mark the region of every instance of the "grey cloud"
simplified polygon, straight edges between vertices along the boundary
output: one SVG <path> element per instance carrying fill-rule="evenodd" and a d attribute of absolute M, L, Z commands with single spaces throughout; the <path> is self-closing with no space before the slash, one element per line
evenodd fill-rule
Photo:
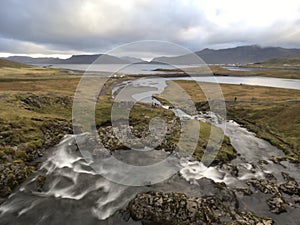
<path fill-rule="evenodd" d="M 167 0 L 163 1 L 155 0 L 129 0 L 125 1 L 97 0 L 25 0 L 2 0 L 0 10 L 0 52 L 9 51 L 30 53 L 35 52 L 41 53 L 70 51 L 95 52 L 104 51 L 117 45 L 133 41 L 147 39 L 154 39 L 172 41 L 195 50 L 205 47 L 223 45 L 235 43 L 272 44 L 300 46 L 300 40 L 296 37 L 299 33 L 299 22 L 283 24 L 279 27 L 273 26 L 261 29 L 241 25 L 223 28 L 210 21 L 196 4 L 196 1 Z"/>
<path fill-rule="evenodd" d="M 180 2 L 174 1 L 151 1 L 151 4 L 138 4 L 129 11 L 117 7 L 117 4 L 112 4 L 113 1 L 104 1 L 102 5 L 97 4 L 95 10 L 99 10 L 99 17 L 89 20 L 82 17 L 84 3 L 90 2 L 77 0 L 67 1 L 60 0 L 44 1 L 33 0 L 21 1 L 9 1 L 5 0 L 1 2 L 0 15 L 0 35 L 5 38 L 13 38 L 17 40 L 27 41 L 42 44 L 55 45 L 61 48 L 72 48 L 80 50 L 90 50 L 112 44 L 148 38 L 149 39 L 155 39 L 176 40 L 176 33 L 181 30 L 193 25 L 197 21 L 200 16 L 198 12 L 191 7 L 178 7 Z M 93 23 L 97 25 L 92 26 Z M 101 14 L 103 14 L 103 20 Z"/>

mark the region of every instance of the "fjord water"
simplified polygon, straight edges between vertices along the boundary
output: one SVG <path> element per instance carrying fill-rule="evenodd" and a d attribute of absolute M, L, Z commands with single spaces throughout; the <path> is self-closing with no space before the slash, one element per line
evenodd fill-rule
<path fill-rule="evenodd" d="M 96 64 L 92 65 L 86 64 L 54 64 L 53 67 L 58 68 L 63 68 L 71 70 L 81 71 L 96 72 L 105 72 L 107 76 L 109 76 L 114 73 L 127 74 L 137 75 L 138 74 L 143 75 L 164 74 L 173 73 L 175 72 L 154 71 L 160 69 L 168 69 L 181 68 L 196 67 L 192 65 L 176 65 L 154 64 L 133 64 L 133 66 L 120 64 Z M 235 84 L 254 85 L 271 87 L 293 89 L 300 90 L 300 79 L 289 79 L 268 77 L 256 76 L 198 76 L 194 73 L 189 73 L 194 77 L 170 77 L 165 79 L 176 80 L 193 80 L 201 82 L 207 82 L 229 84 Z M 262 69 L 260 68 L 249 68 L 231 67 L 227 67 L 233 70 L 247 71 L 254 70 Z"/>
<path fill-rule="evenodd" d="M 160 64 L 146 64 L 140 63 L 138 64 L 129 65 L 125 64 L 95 64 L 89 65 L 91 64 L 55 64 L 51 65 L 51 67 L 56 68 L 62 68 L 70 70 L 78 71 L 99 72 L 106 72 L 110 74 L 113 73 L 132 74 L 153 74 L 155 69 L 174 69 L 174 66 L 170 65 Z M 164 73 L 166 72 L 160 71 L 155 71 L 155 73 Z M 49 65 L 45 65 L 37 64 L 39 66 L 47 66 Z M 184 67 L 193 67 L 192 65 L 188 65 Z"/>

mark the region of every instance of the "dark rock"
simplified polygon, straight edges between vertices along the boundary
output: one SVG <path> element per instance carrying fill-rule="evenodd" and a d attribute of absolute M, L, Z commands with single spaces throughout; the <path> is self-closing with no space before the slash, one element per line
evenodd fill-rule
<path fill-rule="evenodd" d="M 36 179 L 36 185 L 37 191 L 41 192 L 43 189 L 45 185 L 46 181 L 47 178 L 45 174 L 40 174 Z"/>
<path fill-rule="evenodd" d="M 271 212 L 278 214 L 288 211 L 286 209 L 286 203 L 280 194 L 276 194 L 271 197 L 271 198 L 267 200 L 267 204 L 269 205 Z"/>
<path fill-rule="evenodd" d="M 300 195 L 300 189 L 299 185 L 295 179 L 291 177 L 287 174 L 286 173 L 282 173 L 282 175 L 286 183 L 279 185 L 279 189 L 283 192 L 289 195 Z"/>
<path fill-rule="evenodd" d="M 253 194 L 253 193 L 250 188 L 236 188 L 236 190 L 235 188 L 236 192 L 240 193 L 245 196 L 249 196 Z"/>
<path fill-rule="evenodd" d="M 268 165 L 269 163 L 265 160 L 259 160 L 258 163 L 260 165 Z"/>
<path fill-rule="evenodd" d="M 226 164 L 222 164 L 221 167 L 221 169 L 226 171 L 230 173 L 232 176 L 237 177 L 238 177 L 239 171 L 236 165 Z"/>
<path fill-rule="evenodd" d="M 295 203 L 300 204 L 300 196 L 294 196 L 294 198 L 293 198 Z"/>
<path fill-rule="evenodd" d="M 274 183 L 267 180 L 259 179 L 251 179 L 246 182 L 249 186 L 253 186 L 256 189 L 262 192 L 262 193 L 269 194 L 275 194 L 279 193 L 279 189 L 278 188 Z"/>
<path fill-rule="evenodd" d="M 267 173 L 263 176 L 266 176 L 264 177 L 270 181 L 276 182 L 277 180 L 277 179 L 274 175 L 270 173 Z"/>
<path fill-rule="evenodd" d="M 171 193 L 149 192 L 147 193 L 138 194 L 128 205 L 128 210 L 132 218 L 137 221 L 142 221 L 142 224 L 155 225 L 160 225 L 164 224 L 171 225 L 187 225 L 218 224 L 222 225 L 229 224 L 250 224 L 271 225 L 275 223 L 269 218 L 260 218 L 250 212 L 240 212 L 236 209 L 232 210 L 218 198 L 214 196 L 208 196 L 200 198 L 194 197 L 189 197 L 181 193 Z"/>
<path fill-rule="evenodd" d="M 287 204 L 279 190 L 279 189 L 276 184 L 267 180 L 265 180 L 259 179 L 261 180 L 256 179 L 252 179 L 246 182 L 248 183 L 246 184 L 251 185 L 256 189 L 266 194 L 272 194 L 272 197 L 267 200 L 267 203 L 271 211 L 272 212 L 278 214 L 285 212 L 286 212 L 286 206 Z"/>
<path fill-rule="evenodd" d="M 130 212 L 127 210 L 120 210 L 119 212 L 121 216 L 122 219 L 127 222 L 130 220 Z"/>

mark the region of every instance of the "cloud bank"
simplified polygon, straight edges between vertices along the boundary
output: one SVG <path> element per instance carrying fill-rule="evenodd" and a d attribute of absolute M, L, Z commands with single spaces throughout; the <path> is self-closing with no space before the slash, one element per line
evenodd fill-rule
<path fill-rule="evenodd" d="M 113 0 L 25 0 L 2 0 L 0 10 L 0 52 L 4 53 L 21 54 L 68 54 L 84 52 L 103 52 L 121 44 L 141 40 L 161 40 L 174 42 L 194 50 L 199 50 L 206 47 L 218 48 L 249 44 L 258 44 L 266 46 L 300 47 L 300 2 L 296 0 L 274 1 L 264 1 L 254 0 L 250 1 L 226 0 L 126 0 L 119 1 Z"/>

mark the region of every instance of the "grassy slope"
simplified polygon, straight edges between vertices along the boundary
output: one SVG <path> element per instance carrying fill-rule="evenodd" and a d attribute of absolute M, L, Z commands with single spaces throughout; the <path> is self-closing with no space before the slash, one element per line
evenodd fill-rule
<path fill-rule="evenodd" d="M 288 158 L 296 161 L 300 161 L 300 141 L 299 137 L 300 129 L 300 119 L 299 115 L 300 111 L 300 91 L 294 90 L 244 85 L 232 85 L 222 84 L 220 86 L 224 95 L 225 101 L 226 99 L 228 116 L 243 124 L 252 131 L 256 132 L 258 136 L 263 138 L 269 141 L 283 150 Z M 204 94 L 195 82 L 187 81 L 176 81 L 191 97 L 194 102 L 201 102 L 200 106 L 202 110 L 207 110 L 208 107 L 205 103 L 207 100 Z M 178 97 L 178 88 L 174 88 L 175 83 L 169 81 L 169 86 L 165 92 L 170 96 Z M 212 92 L 214 92 L 216 86 L 211 84 L 207 84 L 208 88 Z M 234 102 L 234 97 L 237 97 L 237 102 Z"/>
<path fill-rule="evenodd" d="M 70 128 L 72 96 L 78 82 L 80 78 L 69 77 L 64 74 L 59 74 L 60 79 L 56 79 L 52 74 L 58 72 L 55 70 L 51 71 L 49 69 L 41 74 L 40 69 L 27 67 L 18 69 L 17 68 L 5 68 L 0 70 L 0 109 L 0 127 L 0 197 L 6 197 L 17 186 L 36 169 L 36 165 L 31 162 L 41 155 L 44 149 L 59 142 L 63 135 L 71 132 Z M 24 74 L 24 71 L 30 71 L 30 74 Z M 37 77 L 42 79 L 36 79 Z"/>
<path fill-rule="evenodd" d="M 299 70 L 300 68 L 300 56 L 296 57 L 284 58 L 275 59 L 273 59 L 260 63 L 251 64 L 248 66 L 255 67 L 271 68 L 276 69 L 290 69 Z"/>
<path fill-rule="evenodd" d="M 19 63 L 12 61 L 0 58 L 0 68 L 5 68 L 3 67 L 10 68 L 28 68 L 32 67 L 32 66 L 20 63 Z"/>

